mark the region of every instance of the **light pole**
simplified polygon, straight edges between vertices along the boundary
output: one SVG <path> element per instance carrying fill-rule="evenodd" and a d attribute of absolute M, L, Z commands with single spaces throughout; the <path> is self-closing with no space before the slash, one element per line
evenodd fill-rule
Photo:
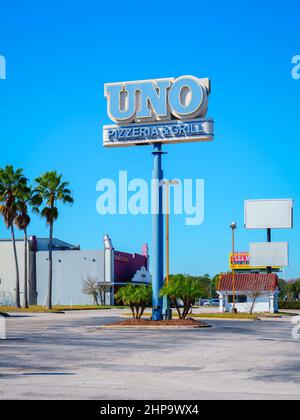
<path fill-rule="evenodd" d="M 165 185 L 166 187 L 166 285 L 170 284 L 169 283 L 170 267 L 170 254 L 169 227 L 170 205 L 170 201 L 169 197 L 170 197 L 169 191 L 170 185 L 179 185 L 178 181 L 174 180 L 163 180 L 162 182 L 161 180 L 161 185 Z M 166 319 L 171 319 L 170 301 L 168 297 L 167 296 L 164 300 L 163 306 L 164 312 Z"/>
<path fill-rule="evenodd" d="M 232 282 L 233 302 L 233 308 L 232 312 L 235 313 L 237 313 L 236 305 L 235 290 L 235 231 L 237 228 L 237 224 L 236 222 L 232 222 L 230 226 L 230 227 L 232 231 Z"/>

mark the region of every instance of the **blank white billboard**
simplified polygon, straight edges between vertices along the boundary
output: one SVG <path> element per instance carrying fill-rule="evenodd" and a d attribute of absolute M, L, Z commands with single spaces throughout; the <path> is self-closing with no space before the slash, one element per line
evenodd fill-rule
<path fill-rule="evenodd" d="M 293 227 L 293 200 L 287 199 L 277 199 L 275 200 L 249 200 L 245 201 L 245 227 L 248 229 L 289 229 Z"/>
<path fill-rule="evenodd" d="M 278 243 L 275 242 L 271 243 L 254 243 L 250 244 L 250 266 L 259 267 L 288 267 L 288 242 Z"/>

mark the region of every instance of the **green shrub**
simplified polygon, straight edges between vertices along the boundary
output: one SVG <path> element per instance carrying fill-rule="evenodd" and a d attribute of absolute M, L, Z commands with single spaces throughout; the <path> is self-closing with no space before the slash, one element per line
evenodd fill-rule
<path fill-rule="evenodd" d="M 300 310 L 300 301 L 290 301 L 282 302 L 284 301 L 280 302 L 279 303 L 279 309 L 280 309 L 289 310 L 287 309 L 294 310 Z"/>
<path fill-rule="evenodd" d="M 144 285 L 140 285 L 128 284 L 127 286 L 121 287 L 115 295 L 115 299 L 122 301 L 124 305 L 128 305 L 130 308 L 135 319 L 140 319 L 144 313 L 145 309 L 151 298 L 152 290 L 150 286 Z"/>
<path fill-rule="evenodd" d="M 203 286 L 199 280 L 195 278 L 181 275 L 174 276 L 170 276 L 169 283 L 164 285 L 160 292 L 160 296 L 168 296 L 173 304 L 175 305 L 178 315 L 180 319 L 186 319 L 196 299 L 203 297 L 204 291 Z M 180 306 L 180 302 L 184 303 L 183 304 L 183 309 L 181 313 Z"/>

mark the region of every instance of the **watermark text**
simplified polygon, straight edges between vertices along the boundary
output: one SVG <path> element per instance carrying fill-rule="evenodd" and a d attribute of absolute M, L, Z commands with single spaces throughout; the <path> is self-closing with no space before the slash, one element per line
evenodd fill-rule
<path fill-rule="evenodd" d="M 204 220 L 204 179 L 192 179 L 176 180 L 176 184 L 166 186 L 166 180 L 160 182 L 154 179 L 149 183 L 144 179 L 141 178 L 129 180 L 127 171 L 120 171 L 118 182 L 111 179 L 103 179 L 99 180 L 96 187 L 96 191 L 100 193 L 96 206 L 97 212 L 101 215 L 140 215 L 159 214 L 160 210 L 158 206 L 157 194 L 160 189 L 163 197 L 163 214 L 185 215 L 185 224 L 189 226 L 197 226 L 202 224 Z M 169 188 L 169 210 L 167 209 L 166 188 Z"/>
<path fill-rule="evenodd" d="M 292 69 L 292 78 L 295 80 L 299 80 L 300 78 L 300 55 L 295 55 L 292 59 L 292 64 L 294 65 Z"/>
<path fill-rule="evenodd" d="M 5 80 L 6 78 L 6 60 L 4 56 L 0 55 L 0 80 Z"/>

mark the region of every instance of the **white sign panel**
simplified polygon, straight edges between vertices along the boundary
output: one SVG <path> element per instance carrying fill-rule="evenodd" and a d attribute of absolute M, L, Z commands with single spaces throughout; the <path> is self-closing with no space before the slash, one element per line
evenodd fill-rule
<path fill-rule="evenodd" d="M 214 140 L 214 123 L 212 119 L 206 117 L 208 106 L 208 100 L 210 92 L 210 79 L 202 79 L 192 76 L 183 76 L 177 78 L 173 78 L 114 83 L 105 84 L 104 93 L 107 100 L 107 112 L 110 119 L 117 124 L 103 126 L 103 143 L 105 147 L 124 147 L 150 144 L 155 143 L 175 143 L 209 141 Z"/>
<path fill-rule="evenodd" d="M 245 201 L 245 227 L 248 229 L 289 229 L 293 227 L 293 200 L 287 199 L 277 199 L 275 200 L 251 200 Z"/>
<path fill-rule="evenodd" d="M 272 243 L 265 243 L 254 243 L 250 244 L 250 265 L 257 267 L 288 267 L 288 242 L 278 243 L 274 242 Z"/>
<path fill-rule="evenodd" d="M 146 125 L 140 124 L 133 124 L 126 126 L 105 126 L 103 130 L 103 136 L 104 146 L 109 147 L 125 147 L 142 145 L 146 145 L 159 142 L 159 143 L 170 144 L 189 142 L 212 141 L 213 139 L 213 120 L 208 120 L 197 119 L 190 121 L 174 121 L 167 123 L 159 123 Z"/>

